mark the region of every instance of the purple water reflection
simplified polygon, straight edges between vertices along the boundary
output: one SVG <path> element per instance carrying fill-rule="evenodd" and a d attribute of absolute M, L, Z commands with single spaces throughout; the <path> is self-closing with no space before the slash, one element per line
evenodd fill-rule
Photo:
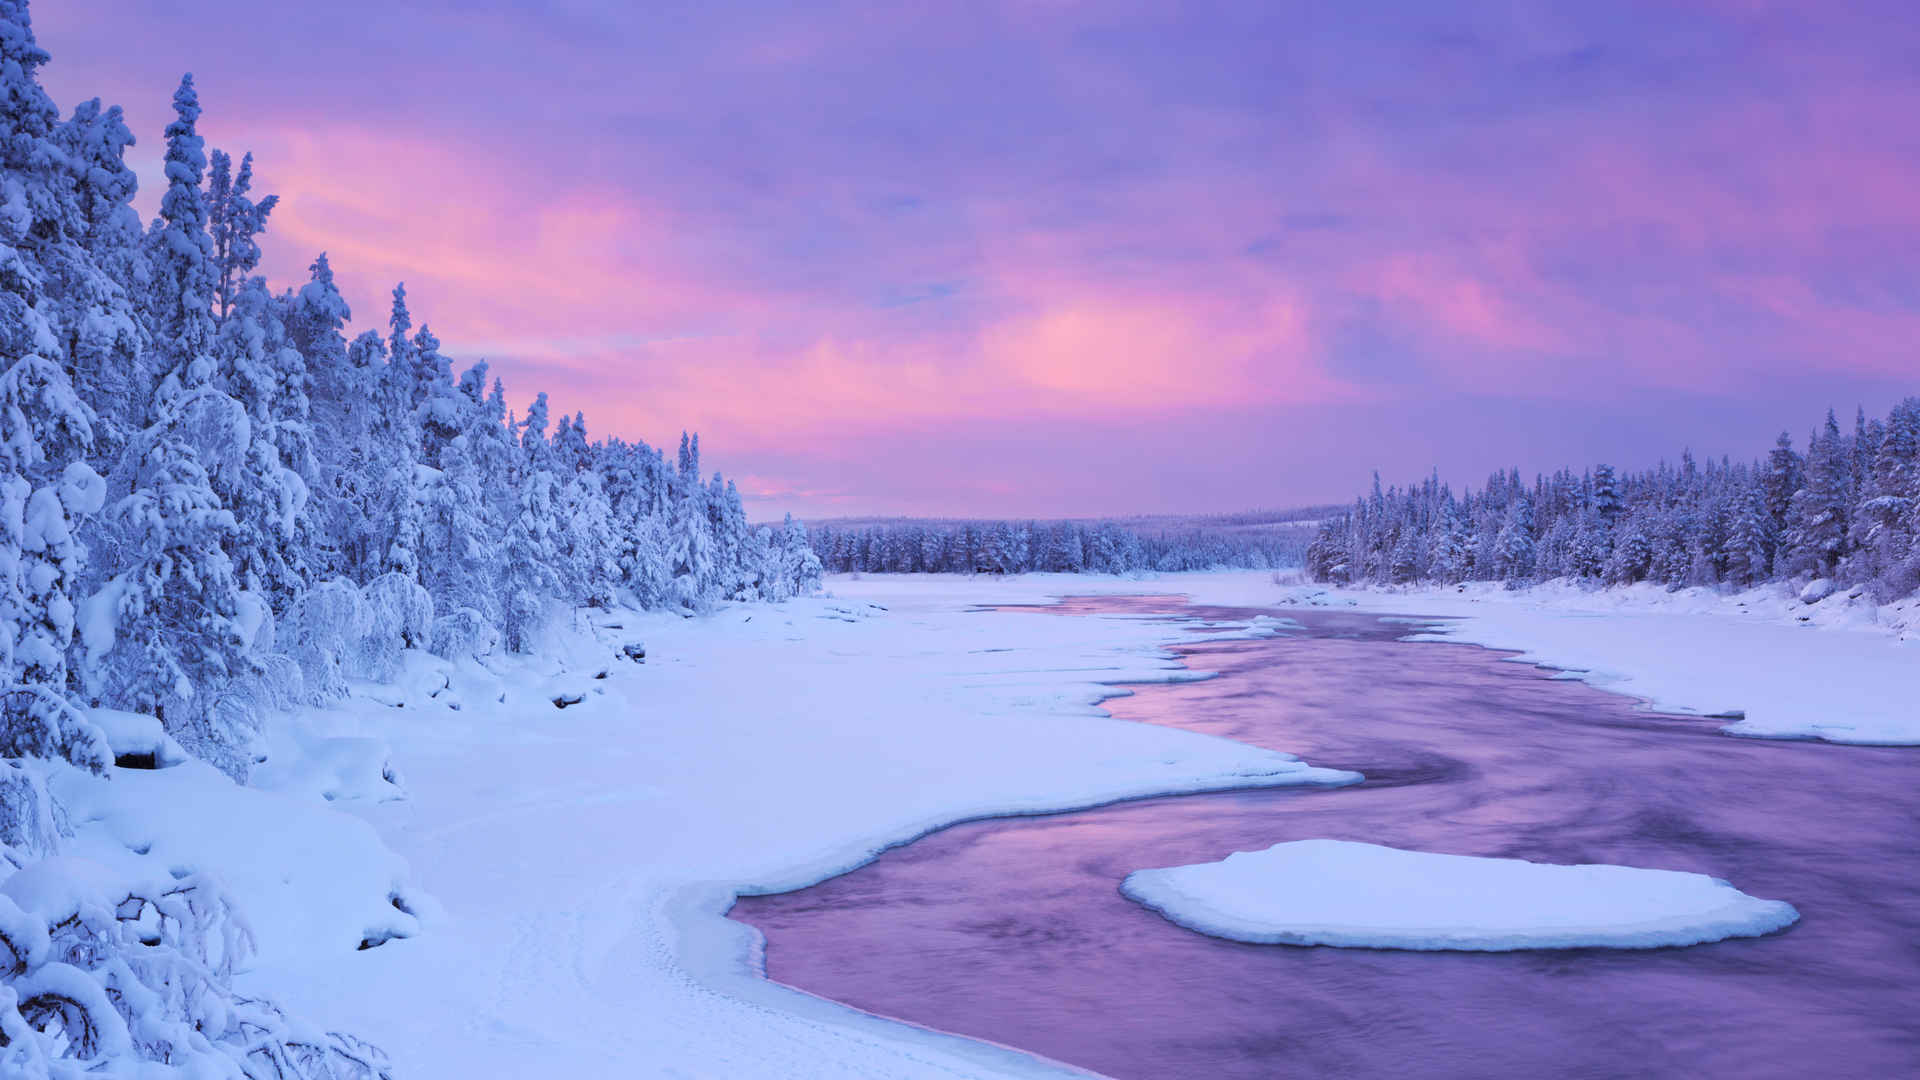
<path fill-rule="evenodd" d="M 740 900 L 732 914 L 765 933 L 770 978 L 877 1013 L 1020 1047 L 1117 1077 L 1434 1076 L 1463 1077 L 1920 1077 L 1920 751 L 1742 740 L 1718 735 L 1715 722 L 1647 714 L 1624 700 L 1472 646 L 1396 643 L 1406 629 L 1355 614 L 1288 611 L 1308 629 L 1288 639 L 1182 646 L 1191 666 L 1223 672 L 1216 681 L 1144 687 L 1107 705 L 1116 716 L 1197 730 L 1298 753 L 1315 764 L 1364 771 L 1368 783 L 1338 790 L 1241 792 L 1148 800 L 1077 813 L 956 825 L 808 890 Z M 1252 946 L 1186 932 L 1118 895 L 1117 884 L 1130 870 L 1195 862 L 1308 836 L 1360 840 L 1422 850 L 1703 871 L 1799 908 L 1803 921 L 1781 935 L 1676 950 L 1459 954 Z M 1163 600 L 1079 601 L 1049 611 L 1172 610 Z M 1251 613 L 1202 609 L 1185 613 L 1232 618 Z"/>

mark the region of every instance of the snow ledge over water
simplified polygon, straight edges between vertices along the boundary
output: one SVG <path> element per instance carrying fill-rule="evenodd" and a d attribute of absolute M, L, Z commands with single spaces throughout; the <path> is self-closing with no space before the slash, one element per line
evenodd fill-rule
<path fill-rule="evenodd" d="M 1607 865 L 1553 865 L 1520 860 L 1417 852 L 1348 841 L 1312 839 L 1277 844 L 1263 851 L 1235 853 L 1218 862 L 1136 871 L 1123 880 L 1121 893 L 1179 925 L 1212 936 L 1253 943 L 1423 950 L 1499 951 L 1596 947 L 1637 949 L 1692 945 L 1771 933 L 1797 922 L 1798 912 L 1788 903 L 1749 896 L 1722 880 L 1696 873 Z"/>

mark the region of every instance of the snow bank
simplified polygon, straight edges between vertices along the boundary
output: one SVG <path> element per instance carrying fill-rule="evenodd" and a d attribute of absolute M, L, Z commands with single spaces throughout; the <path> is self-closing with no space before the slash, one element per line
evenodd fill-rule
<path fill-rule="evenodd" d="M 1415 852 L 1362 843 L 1315 839 L 1281 843 L 1259 852 L 1237 852 L 1218 862 L 1136 871 L 1122 882 L 1121 893 L 1182 926 L 1213 936 L 1254 943 L 1427 950 L 1497 951 L 1593 947 L 1648 948 L 1691 945 L 1769 933 L 1791 925 L 1799 916 L 1789 903 L 1750 897 L 1723 881 L 1700 874 L 1609 865 L 1550 865 L 1519 860 Z"/>
<path fill-rule="evenodd" d="M 1517 651 L 1515 660 L 1557 668 L 1593 685 L 1641 699 L 1657 710 L 1729 719 L 1723 730 L 1738 736 L 1817 739 L 1855 744 L 1920 745 L 1920 710 L 1913 695 L 1920 684 L 1920 600 L 1879 607 L 1842 593 L 1808 605 L 1780 585 L 1730 595 L 1699 588 L 1672 592 L 1646 586 L 1595 591 L 1562 581 L 1519 591 L 1481 584 L 1444 589 L 1350 590 L 1275 587 L 1268 602 L 1286 606 L 1333 606 L 1440 616 L 1449 621 L 1408 637 L 1417 641 L 1455 641 Z"/>
<path fill-rule="evenodd" d="M 420 931 L 419 913 L 434 907 L 410 882 L 405 863 L 390 851 L 367 822 L 330 809 L 324 801 L 239 786 L 208 764 L 191 759 L 158 771 L 117 769 L 111 777 L 96 777 L 72 769 L 55 773 L 52 786 L 72 817 L 76 836 L 64 848 L 128 877 L 159 880 L 207 870 L 217 874 L 255 930 L 263 963 L 303 954 L 344 955 Z"/>

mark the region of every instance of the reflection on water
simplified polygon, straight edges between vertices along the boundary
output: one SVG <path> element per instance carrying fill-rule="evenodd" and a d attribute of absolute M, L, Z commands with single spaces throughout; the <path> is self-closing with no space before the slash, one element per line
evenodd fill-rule
<path fill-rule="evenodd" d="M 1012 1045 L 1119 1077 L 1425 1076 L 1600 1077 L 1650 1076 L 1891 1077 L 1920 1075 L 1920 751 L 1742 740 L 1717 735 L 1715 722 L 1646 713 L 1628 701 L 1470 646 L 1395 642 L 1407 628 L 1352 614 L 1288 611 L 1306 630 L 1285 639 L 1183 646 L 1191 665 L 1224 673 L 1212 682 L 1147 686 L 1106 706 L 1119 717 L 1192 729 L 1300 754 L 1313 764 L 1364 771 L 1367 784 L 1335 790 L 1238 792 L 1156 799 L 1064 815 L 964 824 L 927 837 L 848 874 L 791 894 L 742 899 L 732 913 L 766 934 L 769 977 L 880 1014 Z M 1116 885 L 1132 869 L 1192 863 L 1309 836 L 1359 840 L 1428 851 L 1690 870 L 1728 879 L 1746 893 L 1795 903 L 1803 920 L 1781 935 L 1673 950 L 1452 954 L 1244 945 L 1193 934 L 1120 897 Z M 1162 600 L 1081 601 L 1049 611 L 1174 610 Z"/>

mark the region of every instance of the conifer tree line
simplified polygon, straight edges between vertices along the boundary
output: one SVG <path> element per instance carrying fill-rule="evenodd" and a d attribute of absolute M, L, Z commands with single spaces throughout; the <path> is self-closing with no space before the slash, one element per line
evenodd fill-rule
<path fill-rule="evenodd" d="M 248 772 L 262 715 L 272 707 L 337 697 L 348 677 L 383 678 L 409 646 L 452 655 L 497 647 L 532 650 L 552 609 L 566 604 L 703 607 L 722 599 L 783 598 L 815 587 L 820 572 L 803 527 L 750 528 L 732 482 L 703 476 L 697 437 L 684 436 L 674 461 L 644 443 L 591 437 L 582 414 L 552 416 L 544 393 L 516 413 L 484 362 L 459 373 L 397 287 L 383 329 L 349 335 L 350 314 L 323 253 L 297 288 L 276 290 L 255 272 L 277 199 L 258 193 L 253 159 L 208 149 L 198 127 L 202 107 L 191 75 L 180 83 L 165 132 L 165 187 L 157 217 L 144 228 L 132 205 L 137 182 L 124 157 L 134 140 L 120 109 L 89 100 L 63 117 L 36 79 L 47 56 L 33 38 L 25 0 L 0 0 L 0 664 L 5 708 L 0 757 L 55 757 L 100 770 L 107 750 L 74 706 L 113 707 L 156 715 L 183 745 L 240 779 Z"/>
<path fill-rule="evenodd" d="M 1268 568 L 1299 565 L 1306 537 L 1302 529 L 1250 532 L 1206 528 L 1149 530 L 1111 521 L 906 521 L 853 527 L 821 523 L 813 532 L 814 549 L 824 566 L 832 572 L 981 573 L 1067 572 L 1120 574 L 1147 571 L 1173 572 L 1219 568 Z"/>
<path fill-rule="evenodd" d="M 1920 590 L 1920 398 L 1907 398 L 1879 420 L 1858 412 L 1850 434 L 1830 411 L 1800 451 L 1786 432 L 1763 460 L 1697 462 L 1691 454 L 1641 473 L 1620 473 L 1604 463 L 1579 474 L 1564 469 L 1524 485 L 1517 470 L 1492 475 L 1481 491 L 1456 494 L 1435 475 L 1416 485 L 1382 491 L 1377 474 L 1370 494 L 1324 524 L 1306 553 L 1309 576 L 1332 583 L 1448 583 L 1476 580 L 1523 584 L 1566 577 L 1610 585 L 1648 581 L 1671 588 L 1699 585 L 1746 587 L 1770 581 L 1823 582 L 1807 596 L 1861 585 L 1883 603 Z"/>

